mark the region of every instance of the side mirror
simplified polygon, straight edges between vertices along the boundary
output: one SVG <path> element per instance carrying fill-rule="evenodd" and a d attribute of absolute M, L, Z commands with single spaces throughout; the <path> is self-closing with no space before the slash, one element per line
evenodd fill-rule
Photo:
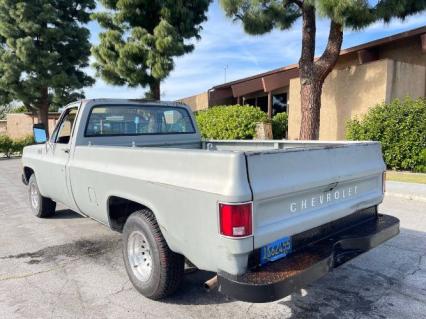
<path fill-rule="evenodd" d="M 34 139 L 36 144 L 41 144 L 46 143 L 47 139 L 47 135 L 46 130 L 43 124 L 34 124 L 33 127 Z"/>

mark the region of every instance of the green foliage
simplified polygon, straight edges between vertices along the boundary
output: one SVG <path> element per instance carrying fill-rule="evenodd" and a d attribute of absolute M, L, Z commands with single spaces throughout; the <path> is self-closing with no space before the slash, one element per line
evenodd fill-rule
<path fill-rule="evenodd" d="M 6 135 L 0 134 L 0 154 L 2 154 L 7 157 L 10 157 L 13 145 L 13 141 Z"/>
<path fill-rule="evenodd" d="M 249 34 L 257 35 L 269 32 L 275 28 L 283 30 L 284 29 L 289 29 L 296 20 L 301 17 L 302 13 L 298 5 L 292 1 L 278 0 L 269 0 L 265 1 L 253 0 L 221 0 L 220 2 L 228 17 L 241 20 L 245 31 Z"/>
<path fill-rule="evenodd" d="M 83 72 L 88 65 L 90 53 L 89 31 L 83 24 L 90 22 L 90 10 L 95 9 L 95 0 L 75 0 L 71 1 L 57 0 L 0 0 L 0 96 L 4 96 L 2 92 L 6 92 L 12 99 L 20 101 L 29 108 L 39 110 L 47 114 L 50 101 L 64 105 L 66 98 L 85 87 L 93 84 L 94 80 Z"/>
<path fill-rule="evenodd" d="M 9 137 L 6 135 L 1 134 L 3 135 L 0 135 L 0 155 L 2 154 L 8 158 L 12 155 L 22 155 L 23 149 L 26 146 L 34 144 L 34 140 L 32 136 L 28 136 L 24 138 L 20 139 L 13 140 Z"/>
<path fill-rule="evenodd" d="M 398 18 L 403 19 L 410 15 L 415 14 L 421 11 L 425 10 L 426 4 L 426 0 L 388 0 L 384 1 L 379 1 L 376 7 L 376 15 L 380 18 L 384 20 L 385 22 L 389 22 L 394 16 Z"/>
<path fill-rule="evenodd" d="M 8 104 L 4 105 L 0 105 L 0 120 L 5 120 L 7 116 L 7 114 L 12 113 L 23 113 L 28 112 L 28 109 L 24 106 L 23 105 L 18 107 L 14 106 L 11 105 L 11 104 Z"/>
<path fill-rule="evenodd" d="M 378 105 L 370 110 L 361 120 L 357 119 L 347 122 L 346 138 L 352 140 L 373 140 L 381 142 L 384 159 L 389 168 L 426 172 L 426 98 L 414 100 L 409 97 L 402 101 L 395 100 L 388 104 L 384 104 Z"/>
<path fill-rule="evenodd" d="M 252 139 L 255 135 L 256 123 L 267 121 L 267 115 L 260 108 L 251 106 L 234 105 L 232 106 L 217 106 L 196 113 L 196 121 L 203 137 L 211 139 Z"/>
<path fill-rule="evenodd" d="M 381 20 L 388 22 L 393 18 L 398 18 L 403 19 L 407 16 L 425 10 L 426 6 L 426 0 L 385 0 L 379 1 L 357 0 L 306 0 L 302 6 L 298 5 L 304 1 L 288 0 L 221 0 L 220 2 L 227 16 L 233 18 L 241 20 L 245 31 L 250 34 L 263 34 L 269 32 L 275 28 L 283 30 L 289 29 L 298 18 L 302 16 L 303 6 L 314 6 L 320 15 L 333 21 L 347 28 L 359 29 Z"/>
<path fill-rule="evenodd" d="M 86 98 L 85 97 L 85 95 L 83 91 L 76 91 L 70 92 L 67 89 L 63 90 L 58 90 L 56 95 L 50 97 L 49 110 L 51 112 L 57 112 L 59 108 L 63 107 L 67 105 L 72 102 Z"/>
<path fill-rule="evenodd" d="M 21 105 L 21 106 L 11 109 L 10 113 L 25 113 L 30 111 L 23 105 Z"/>
<path fill-rule="evenodd" d="M 6 119 L 6 115 L 12 110 L 12 108 L 10 104 L 6 104 L 4 105 L 0 105 L 0 120 L 4 120 Z"/>
<path fill-rule="evenodd" d="M 274 139 L 282 139 L 286 137 L 286 135 L 288 128 L 288 115 L 286 112 L 282 112 L 275 115 L 272 119 L 272 125 L 273 135 Z"/>
<path fill-rule="evenodd" d="M 10 93 L 7 89 L 0 86 L 0 111 L 1 113 L 1 109 L 10 106 L 10 105 L 13 100 L 13 98 Z M 0 45 L 1 43 L 1 36 L 0 38 Z M 1 49 L 0 47 L 0 51 L 1 53 Z M 1 77 L 1 73 L 0 75 Z"/>
<path fill-rule="evenodd" d="M 200 39 L 201 23 L 206 20 L 206 12 L 211 0 L 176 1 L 172 0 L 100 0 L 107 11 L 93 14 L 93 18 L 106 30 L 100 34 L 100 44 L 91 50 L 96 60 L 94 66 L 98 75 L 110 84 L 149 87 L 151 91 L 148 95 L 158 99 L 160 94 L 159 85 L 162 80 L 166 78 L 173 69 L 174 65 L 173 58 L 191 52 L 194 48 L 193 44 L 188 43 L 188 39 Z"/>
<path fill-rule="evenodd" d="M 34 144 L 34 137 L 32 136 L 28 136 L 21 139 L 14 140 L 12 146 L 12 152 L 13 154 L 22 155 L 24 146 L 28 146 Z"/>

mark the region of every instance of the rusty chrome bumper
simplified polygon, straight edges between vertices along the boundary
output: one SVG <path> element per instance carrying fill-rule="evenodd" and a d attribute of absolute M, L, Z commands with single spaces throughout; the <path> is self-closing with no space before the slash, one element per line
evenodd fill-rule
<path fill-rule="evenodd" d="M 394 217 L 375 213 L 373 217 L 344 228 L 340 231 L 332 233 L 316 241 L 307 244 L 283 259 L 273 262 L 261 267 L 254 267 L 243 275 L 235 276 L 222 272 L 218 273 L 219 292 L 239 300 L 250 302 L 271 302 L 282 298 L 322 277 L 335 268 L 363 253 L 368 251 L 399 234 L 399 220 Z"/>

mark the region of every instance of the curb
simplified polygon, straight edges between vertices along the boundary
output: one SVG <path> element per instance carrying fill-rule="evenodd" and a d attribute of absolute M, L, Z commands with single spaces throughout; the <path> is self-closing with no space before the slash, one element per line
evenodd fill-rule
<path fill-rule="evenodd" d="M 425 202 L 426 202 L 426 196 L 420 196 L 416 195 L 406 194 L 391 192 L 386 192 L 385 195 L 386 196 L 396 197 L 405 199 L 410 200 Z"/>

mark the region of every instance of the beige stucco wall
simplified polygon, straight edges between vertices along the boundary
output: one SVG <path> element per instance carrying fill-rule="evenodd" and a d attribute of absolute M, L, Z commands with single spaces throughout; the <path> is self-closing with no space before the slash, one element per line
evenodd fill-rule
<path fill-rule="evenodd" d="M 335 140 L 344 139 L 345 133 L 345 125 L 347 120 L 366 113 L 369 108 L 379 103 L 386 101 L 388 85 L 388 72 L 394 61 L 389 60 L 381 60 L 361 65 L 351 66 L 344 69 L 332 71 L 325 81 L 323 88 L 320 128 L 320 140 Z M 292 79 L 290 83 L 289 106 L 289 139 L 297 139 L 299 135 L 301 118 L 300 107 L 300 84 L 299 79 Z"/>
<path fill-rule="evenodd" d="M 300 85 L 300 78 L 295 78 L 290 80 L 289 86 L 288 103 L 288 139 L 293 140 L 298 139 L 300 131 L 301 112 L 300 91 L 301 86 Z"/>
<path fill-rule="evenodd" d="M 426 96 L 426 66 L 401 62 L 399 61 L 394 61 L 390 66 L 389 75 L 388 86 L 388 99 L 392 100 L 396 98 L 402 99 L 408 96 L 413 98 L 424 97 Z"/>
<path fill-rule="evenodd" d="M 402 40 L 397 43 L 390 43 L 382 47 L 379 52 L 379 59 L 389 59 L 406 63 L 413 64 L 421 65 L 426 67 L 426 53 L 422 52 L 421 41 L 420 36 L 416 37 Z"/>
<path fill-rule="evenodd" d="M 372 51 L 377 53 L 377 59 L 380 60 L 388 59 L 407 63 L 421 65 L 426 67 L 426 54 L 422 50 L 420 37 L 412 37 L 414 38 L 402 39 L 395 43 L 393 42 L 382 46 L 378 49 Z M 334 69 L 343 69 L 350 66 L 359 64 L 358 57 L 358 53 L 359 52 L 356 51 L 340 56 L 336 65 Z"/>
<path fill-rule="evenodd" d="M 32 128 L 34 123 L 33 121 L 33 117 L 30 115 L 19 113 L 15 114 L 7 114 L 7 135 L 14 139 L 22 138 L 32 134 Z"/>
<path fill-rule="evenodd" d="M 38 119 L 29 114 L 23 113 L 12 113 L 7 115 L 7 132 L 6 130 L 7 135 L 13 139 L 18 139 L 26 137 L 33 134 L 32 130 L 33 124 L 38 123 Z M 51 135 L 56 125 L 58 114 L 53 116 L 49 116 L 49 129 Z"/>
<path fill-rule="evenodd" d="M 196 95 L 184 98 L 178 101 L 189 106 L 190 106 L 193 111 L 197 111 L 205 109 L 209 108 L 208 107 L 208 94 L 207 92 L 203 92 L 203 93 Z"/>
<path fill-rule="evenodd" d="M 6 134 L 7 126 L 7 121 L 5 120 L 0 120 L 0 135 L 2 134 Z"/>
<path fill-rule="evenodd" d="M 342 69 L 332 71 L 325 81 L 323 88 L 320 127 L 320 140 L 337 140 L 344 139 L 346 122 L 350 119 L 363 116 L 371 107 L 383 102 L 389 102 L 396 98 L 402 99 L 407 96 L 415 98 L 426 96 L 426 67 L 421 65 L 402 62 L 388 59 L 384 59 L 361 65 L 355 65 Z M 289 100 L 289 139 L 298 139 L 301 119 L 300 106 L 300 84 L 299 79 L 292 79 L 290 83 Z"/>

